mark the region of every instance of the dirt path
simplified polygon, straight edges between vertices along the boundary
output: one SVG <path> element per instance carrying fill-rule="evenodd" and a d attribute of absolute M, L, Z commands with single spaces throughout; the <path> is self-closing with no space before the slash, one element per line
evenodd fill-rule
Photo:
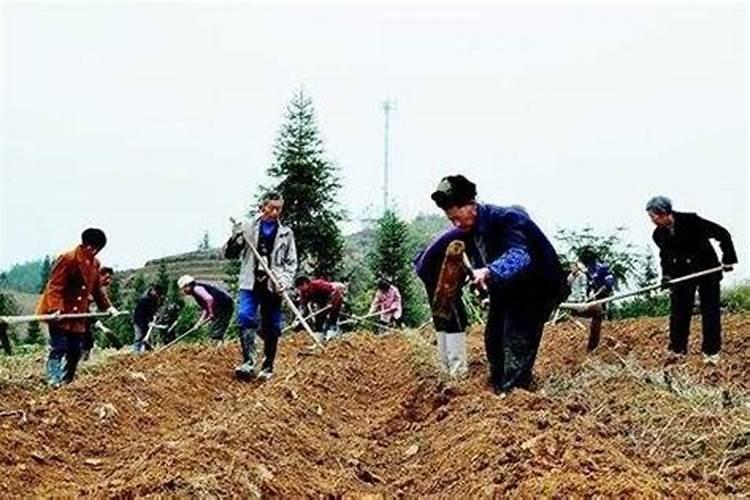
<path fill-rule="evenodd" d="M 235 382 L 229 375 L 239 355 L 236 346 L 212 347 L 184 346 L 163 354 L 118 358 L 96 373 L 84 375 L 71 386 L 54 392 L 13 388 L 3 390 L 0 410 L 21 409 L 27 414 L 25 423 L 16 416 L 0 418 L 0 490 L 15 496 L 86 496 L 131 497 L 157 494 L 291 497 L 328 494 L 335 497 L 448 495 L 457 497 L 507 495 L 590 495 L 699 497 L 750 493 L 750 409 L 748 405 L 750 326 L 748 317 L 725 318 L 728 335 L 721 366 L 704 367 L 696 355 L 681 365 L 663 366 L 664 320 L 642 320 L 607 324 L 602 345 L 594 357 L 585 357 L 585 333 L 568 323 L 547 331 L 537 368 L 540 389 L 534 393 L 519 391 L 501 400 L 487 391 L 480 331 L 472 332 L 470 377 L 456 385 L 445 385 L 432 365 L 430 344 L 415 334 L 377 338 L 360 333 L 328 345 L 321 356 L 297 357 L 305 339 L 297 337 L 283 341 L 276 378 L 265 384 Z"/>

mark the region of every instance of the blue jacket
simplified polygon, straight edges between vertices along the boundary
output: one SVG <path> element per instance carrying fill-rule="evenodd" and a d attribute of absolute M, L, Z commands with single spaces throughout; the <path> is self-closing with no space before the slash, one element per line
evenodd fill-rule
<path fill-rule="evenodd" d="M 596 298 L 601 298 L 610 295 L 614 289 L 616 281 L 608 266 L 599 262 L 595 262 L 592 266 L 587 266 L 588 288 L 588 293 L 595 293 L 601 289 L 603 290 Z"/>
<path fill-rule="evenodd" d="M 558 255 L 550 242 L 540 229 L 530 218 L 526 212 L 516 207 L 503 207 L 487 204 L 478 204 L 477 222 L 471 233 L 474 243 L 471 259 L 475 267 L 487 267 L 490 271 L 490 292 L 518 302 L 561 299 L 565 292 L 565 277 Z"/>

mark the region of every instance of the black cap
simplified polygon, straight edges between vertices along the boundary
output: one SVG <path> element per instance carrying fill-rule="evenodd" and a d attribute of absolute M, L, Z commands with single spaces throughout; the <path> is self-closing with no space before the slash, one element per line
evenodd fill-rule
<path fill-rule="evenodd" d="M 444 210 L 454 207 L 464 206 L 476 200 L 476 185 L 461 174 L 443 177 L 431 197 L 438 207 Z"/>

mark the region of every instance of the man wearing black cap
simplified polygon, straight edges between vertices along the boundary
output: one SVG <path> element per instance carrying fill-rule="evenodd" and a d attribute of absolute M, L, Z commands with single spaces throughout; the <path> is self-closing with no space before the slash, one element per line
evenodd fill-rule
<path fill-rule="evenodd" d="M 714 239 L 719 242 L 722 252 L 722 263 L 725 271 L 731 271 L 737 259 L 730 233 L 720 225 L 702 218 L 694 213 L 675 212 L 669 199 L 663 196 L 656 196 L 647 202 L 646 211 L 656 227 L 653 233 L 653 239 L 660 251 L 663 282 L 693 273 L 718 267 L 720 263 L 709 239 Z M 670 337 L 669 350 L 678 356 L 687 354 L 689 330 L 696 289 L 699 293 L 702 319 L 704 362 L 715 365 L 719 360 L 719 352 L 721 347 L 720 296 L 721 273 L 717 272 L 697 279 L 683 282 L 671 287 Z"/>
<path fill-rule="evenodd" d="M 525 211 L 516 207 L 502 207 L 476 202 L 476 185 L 460 174 L 442 178 L 431 198 L 445 213 L 453 225 L 468 237 L 467 252 L 474 268 L 471 277 L 473 286 L 488 292 L 490 300 L 490 309 L 485 332 L 485 345 L 492 385 L 496 393 L 505 393 L 517 387 L 528 389 L 532 381 L 532 371 L 545 322 L 564 294 L 564 274 L 557 254 L 550 242 Z"/>

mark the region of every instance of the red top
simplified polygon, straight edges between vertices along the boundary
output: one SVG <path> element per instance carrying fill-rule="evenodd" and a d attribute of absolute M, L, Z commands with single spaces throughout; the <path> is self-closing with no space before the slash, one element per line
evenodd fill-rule
<path fill-rule="evenodd" d="M 331 282 L 321 279 L 312 279 L 304 292 L 301 292 L 301 299 L 303 304 L 315 303 L 316 304 L 326 304 L 342 297 L 343 295 L 344 285 L 336 282 Z"/>

